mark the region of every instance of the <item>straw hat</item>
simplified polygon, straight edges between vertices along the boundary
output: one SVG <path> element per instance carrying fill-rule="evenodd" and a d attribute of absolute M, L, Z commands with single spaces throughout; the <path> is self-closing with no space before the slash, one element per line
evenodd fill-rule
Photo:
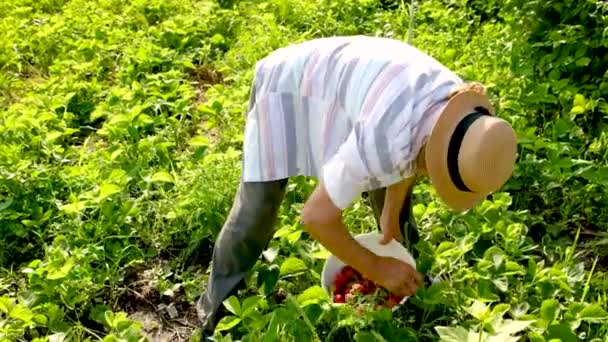
<path fill-rule="evenodd" d="M 427 173 L 441 200 L 448 206 L 458 212 L 468 210 L 482 201 L 485 197 L 501 188 L 512 175 L 517 153 L 515 132 L 507 122 L 495 116 L 491 105 L 486 96 L 473 91 L 463 91 L 450 99 L 434 127 L 425 148 L 425 157 Z"/>

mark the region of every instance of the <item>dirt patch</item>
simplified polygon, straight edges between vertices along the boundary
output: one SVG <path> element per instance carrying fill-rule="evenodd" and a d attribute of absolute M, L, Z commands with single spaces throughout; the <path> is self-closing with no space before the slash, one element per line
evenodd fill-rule
<path fill-rule="evenodd" d="M 132 312 L 129 316 L 130 319 L 140 322 L 143 326 L 143 331 L 147 338 L 151 342 L 173 342 L 190 341 L 193 330 L 197 328 L 196 312 L 193 306 L 187 312 L 181 313 L 175 318 L 171 319 L 169 313 L 173 310 L 165 308 L 160 308 L 155 311 L 148 309 Z"/>
<path fill-rule="evenodd" d="M 215 84 L 219 84 L 224 82 L 224 77 L 222 73 L 216 70 L 210 65 L 201 65 L 196 67 L 192 70 L 190 75 L 194 85 L 196 94 L 196 102 L 200 104 L 206 101 L 205 93 L 208 88 Z"/>
<path fill-rule="evenodd" d="M 197 106 L 206 102 L 207 98 L 206 93 L 209 88 L 216 84 L 221 84 L 225 83 L 224 75 L 219 71 L 215 69 L 210 65 L 204 64 L 195 67 L 190 73 L 190 78 L 195 91 L 195 97 L 194 101 Z M 204 119 L 197 124 L 192 126 L 192 130 L 189 132 L 191 135 L 202 134 L 207 137 L 212 144 L 216 144 L 220 136 L 220 127 L 215 127 L 209 130 L 206 126 L 206 119 Z"/>
<path fill-rule="evenodd" d="M 128 313 L 130 319 L 140 322 L 143 326 L 143 331 L 150 342 L 169 342 L 190 341 L 192 333 L 198 326 L 197 316 L 195 306 L 186 300 L 185 294 L 181 288 L 175 291 L 172 296 L 164 296 L 158 292 L 158 280 L 164 277 L 166 270 L 170 269 L 167 261 L 163 260 L 156 261 L 136 266 L 130 270 L 125 278 L 125 282 L 129 286 L 123 290 L 116 304 L 119 309 Z"/>

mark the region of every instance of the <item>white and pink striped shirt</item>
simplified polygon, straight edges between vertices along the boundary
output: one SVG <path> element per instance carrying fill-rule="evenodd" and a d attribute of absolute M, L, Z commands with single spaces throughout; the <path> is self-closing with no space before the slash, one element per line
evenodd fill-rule
<path fill-rule="evenodd" d="M 344 36 L 316 39 L 278 49 L 257 63 L 246 124 L 243 157 L 243 181 L 268 181 L 301 175 L 322 179 L 333 202 L 343 210 L 362 192 L 388 186 L 414 174 L 417 154 L 431 131 L 452 87 L 463 82 L 460 78 L 432 57 L 405 43 L 394 39 L 362 36 Z"/>

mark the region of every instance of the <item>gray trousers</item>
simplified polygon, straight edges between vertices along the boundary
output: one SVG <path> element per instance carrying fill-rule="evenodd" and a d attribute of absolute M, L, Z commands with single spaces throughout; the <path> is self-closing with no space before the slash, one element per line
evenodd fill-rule
<path fill-rule="evenodd" d="M 197 302 L 196 307 L 201 326 L 204 331 L 211 334 L 220 318 L 218 313 L 223 301 L 229 297 L 253 267 L 262 253 L 267 247 L 273 235 L 278 212 L 285 195 L 288 179 L 278 181 L 255 183 L 241 183 L 235 197 L 232 208 L 219 235 L 216 239 L 212 256 L 211 270 L 206 289 Z M 412 212 L 412 189 L 406 197 L 400 217 L 401 232 L 404 237 L 404 245 L 415 253 L 410 246 L 416 243 L 419 238 L 416 224 Z M 383 208 L 385 188 L 363 194 L 367 199 L 378 223 Z"/>

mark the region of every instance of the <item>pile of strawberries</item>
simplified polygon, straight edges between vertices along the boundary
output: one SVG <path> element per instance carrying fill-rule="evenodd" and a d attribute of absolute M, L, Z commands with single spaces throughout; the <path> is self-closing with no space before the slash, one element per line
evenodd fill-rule
<path fill-rule="evenodd" d="M 333 298 L 335 303 L 354 303 L 361 302 L 361 296 L 369 297 L 378 306 L 386 308 L 391 308 L 398 304 L 403 298 L 392 293 L 368 279 L 363 276 L 352 267 L 347 265 L 341 271 L 336 277 L 334 281 L 334 285 Z"/>

